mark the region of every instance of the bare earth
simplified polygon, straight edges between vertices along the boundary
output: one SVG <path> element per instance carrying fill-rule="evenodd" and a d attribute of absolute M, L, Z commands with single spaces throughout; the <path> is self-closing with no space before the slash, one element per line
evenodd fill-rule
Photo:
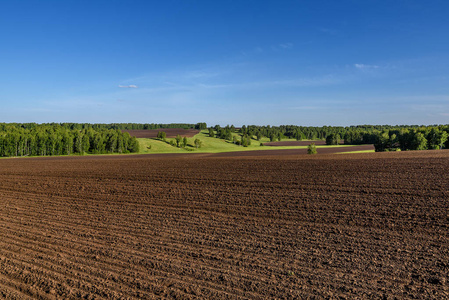
<path fill-rule="evenodd" d="M 290 141 L 283 141 L 267 142 L 263 144 L 266 146 L 307 146 L 313 143 L 316 145 L 326 145 L 326 141 L 322 140 L 306 141 L 300 141 L 292 140 Z"/>
<path fill-rule="evenodd" d="M 223 156 L 225 154 L 104 156 L 9 159 L 0 159 L 0 298 L 35 299 L 64 299 L 71 298 L 102 299 L 151 299 L 170 298 L 193 299 L 302 299 L 306 298 L 377 299 L 449 299 L 449 151 L 432 151 L 330 155 L 274 155 L 254 156 Z"/>
<path fill-rule="evenodd" d="M 245 156 L 249 157 L 260 156 L 272 156 L 276 155 L 280 156 L 293 155 L 304 155 L 309 156 L 307 153 L 307 149 L 285 149 L 269 150 L 264 149 L 264 150 L 239 151 L 231 152 L 226 152 L 214 154 L 215 157 L 240 157 Z M 374 145 L 360 145 L 362 146 L 341 147 L 317 148 L 318 155 L 325 154 L 332 154 L 348 152 L 361 151 L 374 150 Z"/>

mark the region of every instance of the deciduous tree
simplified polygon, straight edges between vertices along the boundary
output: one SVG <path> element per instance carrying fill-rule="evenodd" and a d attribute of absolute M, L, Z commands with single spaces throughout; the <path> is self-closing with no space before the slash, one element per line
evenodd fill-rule
<path fill-rule="evenodd" d="M 308 145 L 307 153 L 312 155 L 313 154 L 317 154 L 317 150 L 315 144 L 316 143 L 310 143 L 312 144 Z"/>

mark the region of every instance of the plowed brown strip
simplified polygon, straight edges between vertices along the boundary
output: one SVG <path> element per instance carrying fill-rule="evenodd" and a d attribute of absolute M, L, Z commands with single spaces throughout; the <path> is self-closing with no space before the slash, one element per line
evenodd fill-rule
<path fill-rule="evenodd" d="M 263 144 L 266 146 L 307 146 L 313 143 L 316 145 L 326 145 L 326 141 L 322 140 L 304 141 L 300 141 L 292 140 L 290 141 L 283 141 L 267 142 Z"/>
<path fill-rule="evenodd" d="M 121 130 L 124 132 L 128 132 L 131 136 L 135 136 L 137 138 L 156 138 L 159 131 L 160 132 L 165 132 L 167 138 L 174 138 L 178 135 L 181 135 L 183 137 L 192 137 L 200 132 L 199 130 L 195 129 L 170 128 L 169 129 L 165 129 L 145 130 Z"/>
<path fill-rule="evenodd" d="M 0 160 L 0 298 L 36 299 L 85 298 L 113 299 L 190 298 L 194 299 L 337 298 L 401 298 L 444 299 L 449 297 L 448 277 L 449 269 L 449 151 L 435 151 L 308 156 L 281 151 L 243 152 L 239 154 L 157 155 L 37 158 Z"/>
<path fill-rule="evenodd" d="M 307 155 L 307 149 L 293 149 L 271 150 L 271 149 L 276 147 L 270 147 L 270 150 L 260 150 L 244 151 L 226 152 L 213 154 L 214 157 L 244 157 L 267 156 L 277 156 L 300 155 Z M 360 145 L 362 146 L 339 147 L 317 148 L 317 155 L 326 154 L 332 154 L 348 152 L 374 150 L 374 145 Z"/>

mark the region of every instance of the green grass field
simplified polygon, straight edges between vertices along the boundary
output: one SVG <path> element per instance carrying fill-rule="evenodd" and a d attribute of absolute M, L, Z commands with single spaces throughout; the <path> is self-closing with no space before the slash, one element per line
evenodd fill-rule
<path fill-rule="evenodd" d="M 214 137 L 209 137 L 206 129 L 191 138 L 187 138 L 188 144 L 186 148 L 179 148 L 168 143 L 172 140 L 176 142 L 175 138 L 167 138 L 165 142 L 158 139 L 146 138 L 139 138 L 138 140 L 140 144 L 140 154 L 161 153 L 186 153 L 190 152 L 201 153 L 217 153 L 224 152 L 243 151 L 264 150 L 271 151 L 269 150 L 292 149 L 306 149 L 308 146 L 281 146 L 277 147 L 269 146 L 260 146 L 261 143 L 269 142 L 269 138 L 263 138 L 259 141 L 255 140 L 251 140 L 251 144 L 247 147 L 240 146 L 228 141 Z M 353 145 L 318 145 L 316 149 L 334 147 L 350 147 Z M 200 148 L 195 148 L 194 142 L 198 138 L 202 144 Z M 240 140 L 240 135 L 235 133 L 233 134 Z M 291 139 L 284 139 L 281 141 L 295 141 Z"/>

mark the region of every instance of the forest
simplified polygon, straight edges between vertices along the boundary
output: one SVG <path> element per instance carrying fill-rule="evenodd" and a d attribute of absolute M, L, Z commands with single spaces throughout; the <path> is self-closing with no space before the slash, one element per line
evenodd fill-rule
<path fill-rule="evenodd" d="M 110 124 L 102 123 L 70 123 L 45 123 L 41 124 L 35 123 L 0 123 L 0 132 L 12 127 L 27 129 L 35 129 L 36 127 L 47 126 L 60 127 L 73 130 L 92 129 L 98 130 L 101 129 L 109 129 L 132 130 L 160 129 L 163 128 L 176 128 L 189 129 L 193 128 L 202 130 L 207 128 L 206 123 L 198 123 L 194 124 L 182 123 L 158 124 L 152 123 L 108 123 Z"/>
<path fill-rule="evenodd" d="M 0 157 L 17 156 L 44 156 L 61 155 L 84 154 L 128 153 L 134 153 L 139 152 L 139 144 L 136 138 L 117 129 L 102 127 L 88 126 L 88 124 L 58 124 L 54 123 L 50 124 L 36 124 L 32 123 L 22 124 L 17 123 L 11 124 L 2 123 L 0 126 Z"/>

